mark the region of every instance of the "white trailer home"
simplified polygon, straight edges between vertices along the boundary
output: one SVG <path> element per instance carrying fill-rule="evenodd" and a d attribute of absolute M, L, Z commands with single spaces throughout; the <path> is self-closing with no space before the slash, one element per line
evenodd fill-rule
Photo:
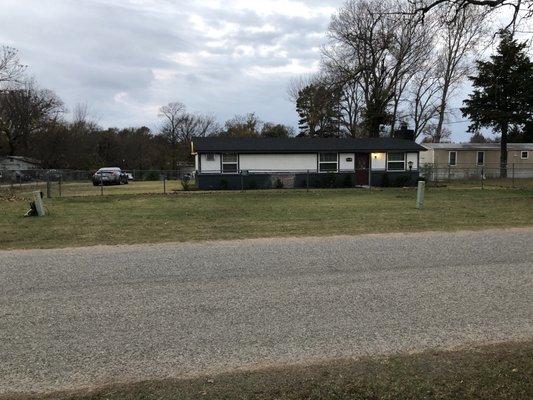
<path fill-rule="evenodd" d="M 196 180 L 200 189 L 210 189 L 272 188 L 281 186 L 286 188 L 309 187 L 345 187 L 373 185 L 378 186 L 396 186 L 415 185 L 418 177 L 419 152 L 426 150 L 413 141 L 403 139 L 383 138 L 350 139 L 332 138 L 241 138 L 210 137 L 206 138 L 194 138 L 192 142 L 192 152 L 195 157 Z"/>

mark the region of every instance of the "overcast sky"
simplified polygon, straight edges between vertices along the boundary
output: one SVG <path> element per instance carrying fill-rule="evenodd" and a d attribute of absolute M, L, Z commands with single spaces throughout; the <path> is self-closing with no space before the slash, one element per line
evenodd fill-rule
<path fill-rule="evenodd" d="M 192 111 L 215 114 L 220 123 L 236 114 L 255 112 L 262 120 L 297 125 L 297 117 L 293 104 L 287 100 L 286 88 L 291 77 L 314 72 L 318 69 L 320 52 L 331 15 L 342 5 L 343 0 L 187 0 L 1 0 L 0 23 L 0 44 L 8 44 L 20 50 L 22 59 L 41 86 L 54 90 L 71 109 L 76 103 L 87 102 L 92 115 L 101 125 L 122 127 L 144 125 L 156 128 L 158 106 L 180 100 Z M 455 140 L 464 140 L 469 136 L 463 133 L 467 124 L 451 124 Z"/>

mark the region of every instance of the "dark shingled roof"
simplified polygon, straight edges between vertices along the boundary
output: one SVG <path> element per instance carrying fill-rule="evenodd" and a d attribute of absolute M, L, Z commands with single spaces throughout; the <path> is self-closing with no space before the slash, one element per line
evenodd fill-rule
<path fill-rule="evenodd" d="M 201 153 L 233 152 L 240 153 L 308 153 L 325 152 L 329 151 L 334 152 L 364 152 L 387 151 L 426 151 L 426 149 L 414 142 L 409 140 L 390 138 L 278 138 L 259 138 L 245 137 L 241 138 L 221 137 L 205 137 L 203 138 L 193 138 L 193 145 L 194 151 Z"/>

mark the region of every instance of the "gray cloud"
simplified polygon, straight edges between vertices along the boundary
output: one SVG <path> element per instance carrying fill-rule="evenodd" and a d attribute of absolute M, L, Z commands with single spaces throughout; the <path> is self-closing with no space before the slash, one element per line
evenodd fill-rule
<path fill-rule="evenodd" d="M 222 121 L 238 113 L 255 112 L 263 119 L 296 126 L 297 117 L 292 104 L 287 100 L 286 87 L 291 77 L 314 71 L 318 67 L 319 55 L 318 48 L 323 44 L 331 13 L 343 4 L 343 0 L 266 0 L 262 1 L 224 0 L 4 0 L 0 18 L 0 44 L 8 44 L 19 49 L 24 61 L 40 84 L 57 92 L 70 107 L 79 102 L 87 102 L 101 124 L 108 126 L 157 125 L 157 107 L 172 101 L 182 101 L 193 111 L 214 113 Z"/>

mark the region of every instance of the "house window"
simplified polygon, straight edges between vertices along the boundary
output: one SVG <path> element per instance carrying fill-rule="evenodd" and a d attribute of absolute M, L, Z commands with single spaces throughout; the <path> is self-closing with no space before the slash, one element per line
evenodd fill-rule
<path fill-rule="evenodd" d="M 451 166 L 455 166 L 457 163 L 457 152 L 455 151 L 450 151 L 449 153 L 449 157 L 448 164 Z"/>
<path fill-rule="evenodd" d="M 479 166 L 483 166 L 484 164 L 484 160 L 485 152 L 481 151 L 478 151 L 477 154 L 477 165 Z"/>
<path fill-rule="evenodd" d="M 215 159 L 215 155 L 213 154 L 206 154 L 206 160 L 209 161 L 214 161 Z"/>
<path fill-rule="evenodd" d="M 238 158 L 237 154 L 223 154 L 222 157 L 222 172 L 225 173 L 236 173 L 238 170 Z"/>
<path fill-rule="evenodd" d="M 387 170 L 392 171 L 404 171 L 405 169 L 405 153 L 388 153 L 387 160 Z"/>
<path fill-rule="evenodd" d="M 521 159 L 528 159 L 529 157 L 529 152 L 527 151 L 521 151 Z"/>
<path fill-rule="evenodd" d="M 338 168 L 338 162 L 337 153 L 321 153 L 319 156 L 319 171 L 322 172 L 336 172 Z"/>

